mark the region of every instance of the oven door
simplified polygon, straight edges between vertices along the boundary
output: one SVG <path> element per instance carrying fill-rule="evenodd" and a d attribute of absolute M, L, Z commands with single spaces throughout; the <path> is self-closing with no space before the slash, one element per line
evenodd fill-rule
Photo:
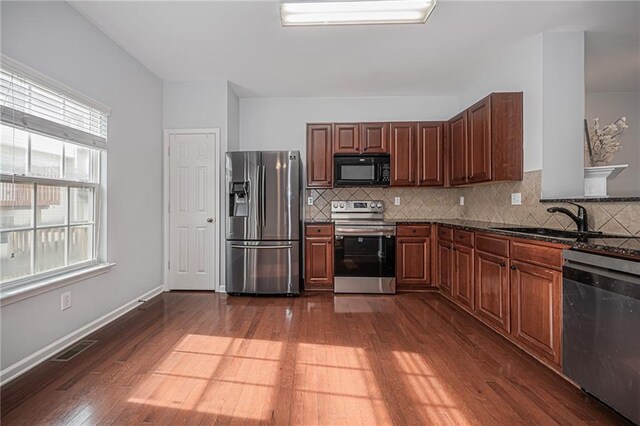
<path fill-rule="evenodd" d="M 343 233 L 337 226 L 334 247 L 334 273 L 335 277 L 334 288 L 336 293 L 395 293 L 395 237 L 391 231 L 380 231 L 373 235 L 362 233 L 358 235 L 353 235 L 354 229 Z"/>
<path fill-rule="evenodd" d="M 377 155 L 373 156 L 336 156 L 334 159 L 334 174 L 335 186 L 384 186 L 389 184 L 388 177 L 389 157 L 382 155 Z M 385 176 L 388 176 L 385 183 Z"/>

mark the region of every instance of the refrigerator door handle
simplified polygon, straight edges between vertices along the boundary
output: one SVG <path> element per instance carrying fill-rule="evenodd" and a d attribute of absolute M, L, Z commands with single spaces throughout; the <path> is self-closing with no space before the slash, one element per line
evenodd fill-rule
<path fill-rule="evenodd" d="M 262 250 L 263 249 L 289 249 L 293 247 L 292 245 L 270 246 L 259 246 L 253 245 L 249 246 L 239 245 L 231 245 L 231 248 L 238 249 L 253 250 L 258 249 Z"/>
<path fill-rule="evenodd" d="M 259 229 L 263 226 L 262 219 L 262 211 L 263 203 L 262 205 L 263 194 L 261 193 L 262 189 L 262 183 L 261 166 L 257 164 L 256 169 L 257 180 L 258 180 L 256 187 L 258 189 L 257 194 L 257 201 L 256 205 L 257 211 L 257 225 Z"/>
<path fill-rule="evenodd" d="M 261 197 L 261 208 L 262 212 L 261 223 L 263 227 L 265 226 L 266 222 L 266 204 L 265 200 L 266 190 L 266 166 L 262 165 L 262 173 L 261 178 L 262 182 Z"/>

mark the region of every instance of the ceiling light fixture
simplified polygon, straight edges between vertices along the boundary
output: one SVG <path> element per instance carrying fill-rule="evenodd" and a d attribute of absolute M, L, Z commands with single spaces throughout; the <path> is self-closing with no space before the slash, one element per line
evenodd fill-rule
<path fill-rule="evenodd" d="M 280 7 L 282 26 L 348 25 L 363 24 L 388 24 L 411 23 L 425 23 L 436 4 L 436 0 L 363 0 L 361 1 L 317 1 L 313 2 L 299 1 L 283 1 Z"/>

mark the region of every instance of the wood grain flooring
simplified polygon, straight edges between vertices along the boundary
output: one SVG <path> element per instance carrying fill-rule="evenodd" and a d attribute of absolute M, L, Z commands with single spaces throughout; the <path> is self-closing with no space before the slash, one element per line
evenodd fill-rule
<path fill-rule="evenodd" d="M 99 341 L 68 363 L 47 361 L 1 389 L 1 425 L 28 424 L 64 425 L 125 424 L 341 424 L 475 424 L 494 425 L 535 424 L 539 425 L 624 424 L 624 420 L 461 311 L 436 293 L 408 293 L 391 296 L 335 296 L 329 293 L 313 293 L 297 298 L 265 298 L 231 297 L 220 293 L 164 293 L 87 338 Z"/>

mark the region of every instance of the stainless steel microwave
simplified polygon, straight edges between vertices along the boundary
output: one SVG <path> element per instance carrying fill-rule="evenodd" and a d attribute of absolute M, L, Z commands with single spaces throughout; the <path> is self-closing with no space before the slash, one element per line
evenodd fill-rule
<path fill-rule="evenodd" d="M 386 154 L 378 154 L 374 155 L 336 155 L 334 158 L 334 186 L 340 187 L 351 186 L 389 186 L 390 182 L 390 156 Z"/>

